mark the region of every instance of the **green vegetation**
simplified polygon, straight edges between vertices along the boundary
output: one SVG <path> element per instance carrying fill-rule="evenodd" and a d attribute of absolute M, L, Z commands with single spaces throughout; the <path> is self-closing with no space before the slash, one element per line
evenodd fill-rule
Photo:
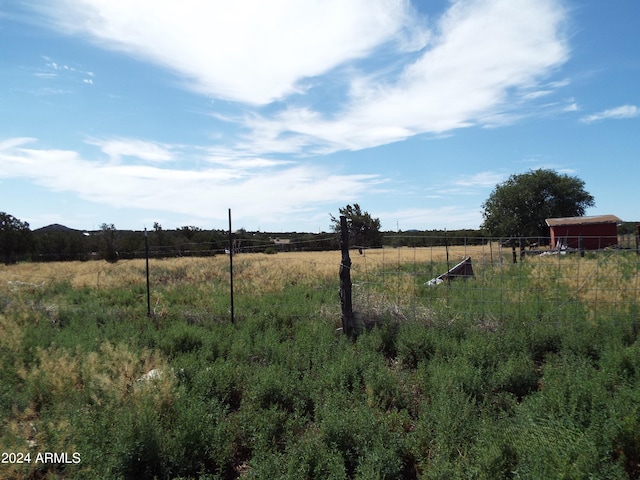
<path fill-rule="evenodd" d="M 304 271 L 286 254 L 237 257 L 236 324 L 229 323 L 224 263 L 166 260 L 153 263 L 153 315 L 147 318 L 143 271 L 136 262 L 125 275 L 122 261 L 101 275 L 100 286 L 79 285 L 75 280 L 0 285 L 0 451 L 33 453 L 31 464 L 0 464 L 1 478 L 173 479 L 292 478 L 481 478 L 637 478 L 640 474 L 640 349 L 638 311 L 638 261 L 635 253 L 624 253 L 614 259 L 557 257 L 551 261 L 581 268 L 576 275 L 557 276 L 558 269 L 542 263 L 476 267 L 476 279 L 426 288 L 423 283 L 447 264 L 437 261 L 416 272 L 415 264 L 398 265 L 395 280 L 370 288 L 367 301 L 358 300 L 364 317 L 377 322 L 353 341 L 334 331 L 340 324 L 336 267 Z M 539 298 L 564 297 L 581 285 L 616 277 L 616 290 L 601 289 L 596 300 L 583 287 L 570 302 L 541 302 Z M 34 463 L 36 452 L 78 452 L 81 463 Z M 413 291 L 412 315 L 392 309 L 392 299 Z M 355 281 L 363 275 L 354 263 Z M 598 277 L 589 268 L 599 262 Z M 370 275 L 392 274 L 371 270 Z"/>
<path fill-rule="evenodd" d="M 349 231 L 350 238 L 349 243 L 359 247 L 381 247 L 383 243 L 383 237 L 380 231 L 381 223 L 378 218 L 374 218 L 367 212 L 362 210 L 359 204 L 355 203 L 353 206 L 349 204 L 344 207 L 339 209 L 339 216 L 337 217 L 330 214 L 333 229 L 335 233 L 340 233 L 341 229 L 341 222 L 340 217 L 344 216 L 346 220 L 346 224 Z"/>
<path fill-rule="evenodd" d="M 483 205 L 483 228 L 495 237 L 549 237 L 549 229 L 545 222 L 546 218 L 555 218 L 584 216 L 587 208 L 595 206 L 594 197 L 584 190 L 584 183 L 581 179 L 547 169 L 539 169 L 521 174 L 513 174 L 504 182 L 496 186 Z"/>
<path fill-rule="evenodd" d="M 28 252 L 31 242 L 31 233 L 28 223 L 16 218 L 11 215 L 4 212 L 0 212 L 0 259 L 7 265 L 15 263 L 18 256 Z"/>

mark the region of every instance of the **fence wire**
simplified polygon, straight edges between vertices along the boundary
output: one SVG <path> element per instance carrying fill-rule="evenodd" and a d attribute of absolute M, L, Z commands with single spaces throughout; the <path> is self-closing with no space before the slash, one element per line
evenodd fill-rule
<path fill-rule="evenodd" d="M 355 256 L 352 276 L 354 283 L 354 305 L 365 319 L 419 320 L 427 322 L 437 319 L 453 319 L 461 318 L 488 325 L 503 320 L 558 322 L 578 319 L 597 320 L 632 320 L 638 318 L 640 256 L 636 247 L 617 246 L 601 250 L 588 251 L 576 249 L 541 247 L 536 239 L 518 239 L 516 243 L 487 239 L 468 239 L 456 245 L 448 245 L 447 237 L 439 238 L 406 237 L 406 244 L 424 245 L 431 241 L 432 246 L 385 247 L 381 249 L 368 249 Z M 384 239 L 397 242 L 398 236 Z"/>
<path fill-rule="evenodd" d="M 510 320 L 552 323 L 583 319 L 594 322 L 604 320 L 635 321 L 640 318 L 640 260 L 637 244 L 623 241 L 607 249 L 590 251 L 542 246 L 538 239 L 521 239 L 502 241 L 496 239 L 401 236 L 384 238 L 384 248 L 357 247 L 351 250 L 354 309 L 366 320 L 423 321 L 465 319 L 488 328 L 500 321 Z M 254 315 L 267 315 L 276 310 L 282 315 L 303 319 L 316 317 L 333 318 L 339 325 L 340 311 L 338 291 L 341 256 L 340 251 L 302 251 L 309 245 L 292 243 L 286 246 L 289 251 L 269 255 L 248 250 L 233 255 L 236 313 L 239 319 Z M 229 309 L 229 255 L 219 254 L 214 256 L 196 257 L 152 258 L 150 262 L 151 306 L 153 315 L 176 315 L 195 322 L 227 319 Z M 0 268 L 1 292 L 32 291 L 37 298 L 41 290 L 63 281 L 76 289 L 88 288 L 103 291 L 111 288 L 130 289 L 131 307 L 146 312 L 144 259 L 122 260 L 112 264 L 101 261 L 38 263 L 34 262 Z M 84 308 L 80 294 L 71 304 L 53 303 L 42 306 L 52 311 Z M 100 308 L 113 308 L 103 301 Z"/>

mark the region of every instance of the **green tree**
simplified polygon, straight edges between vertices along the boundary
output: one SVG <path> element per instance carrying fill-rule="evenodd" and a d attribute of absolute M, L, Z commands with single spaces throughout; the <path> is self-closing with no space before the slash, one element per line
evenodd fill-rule
<path fill-rule="evenodd" d="M 115 263 L 119 260 L 119 255 L 116 246 L 116 233 L 117 231 L 114 224 L 109 224 L 103 223 L 101 226 L 102 242 L 103 256 L 106 261 L 111 263 Z"/>
<path fill-rule="evenodd" d="M 547 237 L 549 230 L 544 219 L 565 217 L 584 216 L 587 207 L 595 206 L 594 197 L 584 190 L 584 183 L 581 179 L 547 169 L 540 169 L 522 174 L 511 175 L 508 180 L 496 186 L 486 201 L 482 204 L 484 222 L 482 226 L 492 236 L 509 237 Z"/>
<path fill-rule="evenodd" d="M 184 226 L 178 229 L 178 231 L 182 233 L 187 239 L 187 240 L 192 241 L 197 233 L 202 232 L 202 229 L 198 227 L 194 226 Z"/>
<path fill-rule="evenodd" d="M 360 205 L 356 203 L 353 206 L 349 205 L 339 209 L 339 215 L 337 218 L 330 214 L 333 225 L 333 229 L 336 233 L 340 231 L 340 216 L 345 216 L 350 233 L 350 242 L 352 246 L 377 247 L 382 246 L 382 236 L 380 230 L 380 220 L 371 216 L 368 212 L 362 211 Z"/>
<path fill-rule="evenodd" d="M 16 262 L 18 255 L 22 255 L 28 252 L 30 248 L 32 240 L 31 230 L 29 228 L 29 224 L 16 218 L 11 215 L 4 212 L 0 212 L 0 253 L 5 264 L 8 265 Z"/>

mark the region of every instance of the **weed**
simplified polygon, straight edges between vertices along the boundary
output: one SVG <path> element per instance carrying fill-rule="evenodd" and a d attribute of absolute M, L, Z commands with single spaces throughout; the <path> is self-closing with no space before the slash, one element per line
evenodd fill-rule
<path fill-rule="evenodd" d="M 368 326 L 355 341 L 334 332 L 341 320 L 337 292 L 339 256 L 336 252 L 237 255 L 236 324 L 229 323 L 227 257 L 152 260 L 151 316 L 147 316 L 143 261 L 107 263 L 23 264 L 0 268 L 0 403 L 2 451 L 31 449 L 81 452 L 81 464 L 1 468 L 1 478 L 481 478 L 637 478 L 640 473 L 640 421 L 637 256 L 623 254 L 527 258 L 515 265 L 497 247 L 451 247 L 450 260 L 472 253 L 476 278 L 429 287 L 423 284 L 448 268 L 444 249 L 371 249 L 353 257 L 354 303 Z"/>

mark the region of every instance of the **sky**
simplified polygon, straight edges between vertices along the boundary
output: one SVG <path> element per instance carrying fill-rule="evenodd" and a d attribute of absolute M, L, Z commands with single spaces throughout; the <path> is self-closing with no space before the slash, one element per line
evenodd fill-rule
<path fill-rule="evenodd" d="M 226 229 L 231 208 L 234 228 L 272 232 L 329 232 L 330 214 L 354 202 L 381 221 L 382 230 L 476 229 L 482 224 L 482 205 L 495 187 L 511 175 L 543 168 L 578 177 L 597 203 L 586 215 L 613 214 L 625 221 L 640 221 L 637 187 L 640 171 L 640 1 L 634 0 L 261 0 L 0 0 L 0 210 L 29 223 L 32 230 L 55 222 L 77 229 L 99 229 L 104 222 L 120 229 L 143 230 L 158 222 L 166 230 L 192 225 L 203 229 Z"/>

